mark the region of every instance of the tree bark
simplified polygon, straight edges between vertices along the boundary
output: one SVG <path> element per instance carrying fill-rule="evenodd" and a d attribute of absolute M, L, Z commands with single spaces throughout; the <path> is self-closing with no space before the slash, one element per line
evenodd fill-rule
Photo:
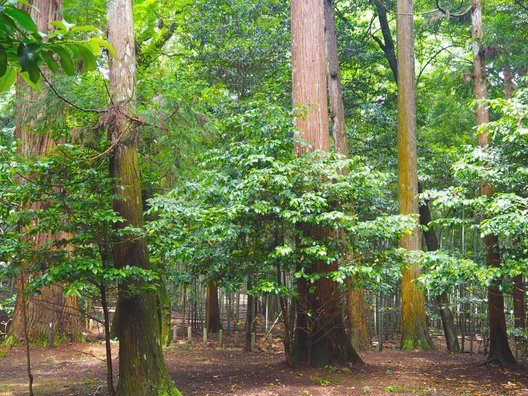
<path fill-rule="evenodd" d="M 312 146 L 298 146 L 298 154 L 315 150 L 330 151 L 328 123 L 327 86 L 326 73 L 326 56 L 324 42 L 324 10 L 322 2 L 315 0 L 291 0 L 292 65 L 292 94 L 294 107 L 300 107 L 301 115 L 295 119 L 298 136 Z"/>
<path fill-rule="evenodd" d="M 416 127 L 416 90 L 415 86 L 413 10 L 412 0 L 397 0 L 397 7 L 398 88 L 398 191 L 400 207 L 400 213 L 406 215 L 419 215 L 417 166 Z M 415 282 L 420 273 L 418 264 L 411 261 L 404 264 L 401 283 L 402 291 L 402 341 L 401 346 L 403 350 L 422 349 L 426 350 L 434 348 L 426 326 L 424 295 Z M 410 234 L 401 237 L 401 247 L 411 251 L 421 250 L 421 234 L 418 227 Z"/>
<path fill-rule="evenodd" d="M 132 123 L 127 115 L 134 111 L 136 67 L 132 5 L 132 0 L 113 0 L 108 3 L 108 41 L 113 45 L 117 56 L 109 58 L 109 87 L 112 103 L 104 123 L 108 126 L 108 138 L 114 146 L 110 158 L 110 174 L 116 181 L 116 192 L 121 196 L 113 200 L 112 207 L 124 220 L 115 226 L 121 228 L 130 225 L 137 227 L 143 227 L 143 212 L 139 174 L 137 146 L 139 136 L 137 126 Z M 116 395 L 179 395 L 166 370 L 161 346 L 160 321 L 156 301 L 156 293 L 140 290 L 145 285 L 139 281 L 125 281 L 119 285 L 118 303 L 119 377 Z M 128 266 L 150 269 L 147 247 L 143 238 L 127 238 L 113 242 L 114 263 L 118 269 Z M 139 291 L 132 290 L 131 286 L 138 287 Z"/>
<path fill-rule="evenodd" d="M 334 151 L 346 157 L 349 156 L 348 139 L 345 121 L 344 98 L 341 80 L 337 44 L 337 36 L 333 11 L 333 0 L 324 0 L 325 30 L 325 41 L 327 72 L 327 77 L 331 122 L 333 130 L 334 142 Z M 355 288 L 353 284 L 353 280 L 349 278 L 346 298 L 347 302 L 347 330 L 353 346 L 357 350 L 368 350 L 371 346 L 370 338 L 368 333 L 367 312 L 365 305 L 363 288 Z M 339 235 L 347 246 L 347 238 L 344 230 L 339 230 Z"/>
<path fill-rule="evenodd" d="M 304 139 L 310 146 L 299 145 L 297 149 L 298 155 L 313 150 L 329 151 L 330 145 L 328 122 L 326 59 L 324 33 L 324 3 L 317 0 L 291 0 L 293 103 L 295 107 L 302 106 L 306 113 L 296 119 L 296 124 L 300 138 Z M 315 283 L 315 291 L 310 292 L 311 285 L 302 278 L 298 280 L 297 288 L 299 297 L 297 303 L 297 317 L 292 355 L 292 361 L 314 367 L 321 367 L 330 363 L 333 359 L 345 361 L 361 361 L 346 334 L 342 316 L 341 294 L 336 283 L 329 279 L 321 278 Z M 316 239 L 322 239 L 330 236 L 330 231 L 317 226 L 305 224 L 301 226 L 304 235 Z M 329 265 L 316 260 L 307 270 L 308 273 L 326 273 L 337 269 L 337 263 Z"/>
<path fill-rule="evenodd" d="M 502 279 L 496 279 L 488 289 L 488 316 L 490 332 L 490 359 L 496 360 L 500 365 L 506 366 L 516 362 L 508 342 L 504 305 L 504 298 L 501 288 Z M 471 0 L 472 44 L 474 63 L 474 91 L 477 102 L 476 111 L 476 125 L 479 127 L 489 122 L 488 106 L 481 101 L 488 99 L 486 81 L 486 71 L 485 54 L 481 46 L 481 41 L 483 36 L 482 21 L 482 10 L 480 0 Z M 494 235 L 489 235 L 484 238 L 484 243 L 486 247 L 486 262 L 489 267 L 499 267 L 501 260 L 498 248 L 498 238 Z M 491 196 L 494 188 L 485 180 L 480 181 L 480 194 L 484 196 Z M 478 138 L 478 145 L 486 148 L 490 143 L 489 136 L 485 133 L 479 133 Z"/>
<path fill-rule="evenodd" d="M 39 295 L 23 298 L 22 293 L 25 288 L 24 279 L 28 279 L 22 274 L 18 277 L 17 286 L 18 292 L 12 324 L 9 331 L 10 340 L 16 342 L 25 339 L 23 305 L 25 303 L 29 341 L 33 343 L 44 344 L 48 338 L 51 323 L 55 341 L 78 341 L 82 339 L 77 297 L 65 297 L 61 287 L 57 285 L 42 288 Z M 49 132 L 38 131 L 38 124 L 48 116 L 40 107 L 46 96 L 45 92 L 38 93 L 26 86 L 20 76 L 17 82 L 17 115 L 15 135 L 18 143 L 17 152 L 26 157 L 44 156 L 57 144 Z M 29 3 L 34 7 L 28 10 L 31 16 L 35 20 L 40 31 L 48 31 L 51 27 L 49 23 L 62 18 L 62 0 L 33 0 Z M 66 238 L 65 234 L 50 234 L 38 233 L 28 241 L 36 248 L 51 241 Z M 30 204 L 33 210 L 42 206 L 44 202 L 34 202 Z M 22 263 L 25 268 L 29 268 L 31 263 Z"/>
<path fill-rule="evenodd" d="M 220 316 L 218 294 L 218 287 L 217 282 L 213 280 L 208 283 L 207 289 L 206 312 L 206 327 L 209 333 L 216 333 L 222 329 L 222 325 Z"/>

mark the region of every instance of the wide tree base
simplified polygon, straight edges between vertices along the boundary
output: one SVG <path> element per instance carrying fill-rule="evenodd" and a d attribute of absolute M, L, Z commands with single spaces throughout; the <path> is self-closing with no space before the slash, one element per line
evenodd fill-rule
<path fill-rule="evenodd" d="M 429 351 L 434 350 L 434 346 L 428 341 L 424 339 L 406 339 L 408 340 L 403 340 L 402 343 L 401 350 L 404 351 L 411 351 L 416 350 Z"/>
<path fill-rule="evenodd" d="M 298 334 L 296 341 L 293 347 L 293 352 L 289 360 L 293 365 L 317 368 L 321 368 L 338 362 L 357 363 L 364 363 L 352 345 L 344 330 L 340 329 L 336 329 L 318 342 L 310 342 L 309 338 L 304 334 Z"/>

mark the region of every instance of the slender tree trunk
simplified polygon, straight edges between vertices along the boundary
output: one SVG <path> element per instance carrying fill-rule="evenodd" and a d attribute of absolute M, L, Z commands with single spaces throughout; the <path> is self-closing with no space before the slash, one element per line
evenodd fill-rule
<path fill-rule="evenodd" d="M 325 44 L 327 72 L 327 77 L 330 113 L 331 122 L 334 139 L 334 151 L 347 157 L 349 152 L 348 144 L 348 140 L 345 122 L 344 98 L 341 80 L 337 43 L 337 36 L 333 11 L 333 0 L 324 0 L 325 36 Z"/>
<path fill-rule="evenodd" d="M 520 274 L 514 277 L 513 282 L 514 289 L 513 294 L 514 327 L 522 330 L 526 329 L 526 311 L 525 296 L 526 290 L 524 276 Z M 509 100 L 512 98 L 515 87 L 515 84 L 512 69 L 510 62 L 506 61 L 504 67 L 504 87 L 505 99 Z M 521 341 L 522 337 L 517 337 L 517 341 Z"/>
<path fill-rule="evenodd" d="M 456 328 L 453 315 L 449 305 L 449 300 L 447 294 L 443 293 L 435 300 L 438 307 L 442 321 L 447 348 L 449 352 L 456 353 L 460 351 Z M 424 237 L 428 251 L 437 251 L 439 248 L 439 242 L 435 230 L 428 225 L 432 220 L 428 202 L 420 203 L 419 211 L 420 215 L 420 224 L 427 228 L 424 232 Z M 422 192 L 420 183 L 418 187 L 420 193 Z"/>
<path fill-rule="evenodd" d="M 113 366 L 112 357 L 111 342 L 110 327 L 109 312 L 108 303 L 106 295 L 106 284 L 101 284 L 99 288 L 100 291 L 101 303 L 103 311 L 104 324 L 105 336 L 106 360 L 107 372 L 107 388 L 109 396 L 115 396 L 115 389 L 113 379 Z"/>
<path fill-rule="evenodd" d="M 117 56 L 109 58 L 109 73 L 112 104 L 104 121 L 108 128 L 109 139 L 114 146 L 110 157 L 110 174 L 116 181 L 116 190 L 121 196 L 113 200 L 113 209 L 125 220 L 116 227 L 132 226 L 137 227 L 143 226 L 143 213 L 139 173 L 137 146 L 139 136 L 137 126 L 130 121 L 127 115 L 134 111 L 136 66 L 132 6 L 132 0 L 113 0 L 108 3 L 108 39 L 115 49 Z M 119 380 L 117 388 L 117 395 L 178 395 L 179 393 L 172 383 L 165 366 L 161 344 L 161 338 L 155 292 L 133 291 L 131 286 L 140 288 L 145 285 L 138 281 L 128 281 L 119 285 L 118 305 L 119 371 Z M 114 263 L 118 269 L 127 266 L 150 269 L 146 242 L 139 238 L 127 238 L 113 242 Z"/>
<path fill-rule="evenodd" d="M 513 308 L 514 312 L 514 324 L 515 328 L 523 330 L 527 329 L 526 328 L 526 314 L 525 295 L 526 293 L 525 282 L 522 274 L 514 277 L 514 290 L 513 294 L 514 304 Z M 522 338 L 518 336 L 519 340 Z"/>
<path fill-rule="evenodd" d="M 378 44 L 384 53 L 394 77 L 396 83 L 398 82 L 397 61 L 394 43 L 388 22 L 386 5 L 379 0 L 372 0 L 372 1 L 376 7 L 379 22 L 383 37 L 384 40 L 382 41 L 375 36 L 373 36 L 374 39 Z"/>
<path fill-rule="evenodd" d="M 22 293 L 25 287 L 23 277 L 20 276 L 17 283 L 18 291 L 12 325 L 9 331 L 10 342 L 17 342 L 25 339 L 23 307 L 25 301 L 25 306 L 27 325 L 27 336 L 30 342 L 42 344 L 48 339 L 50 324 L 52 325 L 55 340 L 62 341 L 78 341 L 82 339 L 81 324 L 76 297 L 65 297 L 61 287 L 56 285 L 41 288 L 39 295 L 23 298 Z M 45 156 L 56 144 L 50 132 L 38 131 L 39 125 L 48 115 L 42 109 L 42 102 L 46 96 L 45 92 L 39 93 L 26 86 L 20 76 L 17 82 L 17 104 L 16 139 L 18 143 L 18 153 L 26 157 Z M 36 22 L 40 31 L 48 31 L 50 27 L 49 23 L 62 18 L 62 0 L 33 0 L 29 2 L 34 8 L 27 10 Z M 28 241 L 36 248 L 51 241 L 66 238 L 64 234 L 50 234 L 38 233 Z M 36 210 L 45 203 L 39 202 L 32 202 L 31 207 Z M 32 263 L 23 263 L 26 268 Z"/>
<path fill-rule="evenodd" d="M 245 331 L 245 346 L 244 350 L 248 352 L 252 352 L 252 335 L 254 331 L 255 306 L 254 296 L 251 294 L 247 294 L 246 316 Z M 247 281 L 247 289 L 249 292 L 252 288 L 252 278 L 250 274 Z"/>
<path fill-rule="evenodd" d="M 307 113 L 295 120 L 301 138 L 308 142 L 312 147 L 300 146 L 296 149 L 299 154 L 312 150 L 330 151 L 330 144 L 328 126 L 326 59 L 324 35 L 324 3 L 318 0 L 291 0 L 293 102 L 294 106 L 303 106 Z M 329 279 L 319 279 L 316 283 L 314 292 L 310 293 L 310 287 L 304 279 L 299 279 L 297 287 L 299 297 L 297 303 L 297 319 L 294 344 L 292 348 L 292 361 L 318 367 L 328 364 L 333 359 L 351 361 L 361 361 L 346 334 L 342 316 L 341 294 L 336 283 Z M 304 235 L 317 239 L 329 237 L 330 231 L 320 227 L 303 224 L 302 229 Z M 337 269 L 337 263 L 328 265 L 322 262 L 313 262 L 307 273 L 326 273 Z"/>
<path fill-rule="evenodd" d="M 494 281 L 488 289 L 488 316 L 490 332 L 490 358 L 504 366 L 515 363 L 515 359 L 509 345 L 507 336 L 503 294 L 500 287 L 502 279 Z M 474 61 L 474 90 L 477 101 L 476 114 L 476 122 L 477 128 L 489 122 L 488 107 L 481 101 L 487 99 L 485 54 L 481 46 L 481 41 L 483 36 L 482 23 L 482 10 L 480 0 L 471 0 L 472 42 Z M 489 235 L 484 238 L 484 242 L 487 252 L 486 259 L 488 267 L 499 267 L 501 261 L 498 249 L 498 238 L 494 235 Z M 480 195 L 490 196 L 494 193 L 492 186 L 485 180 L 480 181 Z M 478 138 L 478 145 L 486 148 L 490 143 L 489 136 L 485 133 L 479 133 Z"/>
<path fill-rule="evenodd" d="M 222 329 L 222 325 L 220 315 L 219 306 L 218 291 L 218 287 L 217 282 L 213 280 L 208 283 L 207 289 L 206 312 L 206 327 L 209 333 L 216 333 Z"/>
<path fill-rule="evenodd" d="M 337 37 L 333 12 L 333 0 L 324 0 L 325 30 L 325 42 L 327 69 L 327 76 L 331 123 L 333 130 L 335 152 L 347 157 L 349 153 L 347 132 L 345 122 L 344 99 L 340 73 L 340 68 L 338 58 Z M 364 298 L 364 288 L 354 288 L 353 279 L 349 279 L 347 293 L 347 328 L 353 347 L 357 350 L 366 350 L 370 348 L 371 344 L 368 332 L 367 315 Z M 347 246 L 347 238 L 344 230 L 339 230 L 339 235 Z"/>
<path fill-rule="evenodd" d="M 169 346 L 172 338 L 171 328 L 172 310 L 170 294 L 164 281 L 162 281 L 160 285 L 157 293 L 157 297 L 158 313 L 160 321 L 160 329 L 162 345 Z"/>
<path fill-rule="evenodd" d="M 414 57 L 413 0 L 397 0 L 397 36 L 398 58 L 398 183 L 400 214 L 419 214 L 417 164 L 416 131 L 416 99 Z M 402 349 L 406 350 L 419 349 L 432 349 L 433 345 L 426 325 L 424 296 L 415 282 L 420 273 L 419 265 L 411 261 L 404 264 L 401 283 L 402 293 Z M 400 246 L 410 251 L 416 251 L 421 249 L 421 234 L 418 226 L 412 233 L 402 237 Z"/>
<path fill-rule="evenodd" d="M 510 99 L 512 98 L 515 87 L 514 77 L 513 74 L 511 65 L 509 61 L 505 61 L 504 68 L 504 89 L 505 99 L 509 100 Z"/>

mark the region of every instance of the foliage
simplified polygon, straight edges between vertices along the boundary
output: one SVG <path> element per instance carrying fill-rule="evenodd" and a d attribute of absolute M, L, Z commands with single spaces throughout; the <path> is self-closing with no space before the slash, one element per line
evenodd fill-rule
<path fill-rule="evenodd" d="M 442 191 L 430 191 L 423 196 L 430 198 L 433 204 L 453 214 L 437 220 L 435 223 L 445 227 L 457 224 L 476 222 L 482 238 L 493 234 L 499 238 L 498 248 L 503 259 L 500 268 L 489 268 L 480 266 L 465 259 L 457 260 L 442 253 L 435 253 L 428 258 L 428 273 L 423 277 L 431 286 L 460 284 L 472 280 L 488 286 L 495 279 L 511 278 L 528 270 L 528 221 L 528 190 L 527 157 L 528 149 L 526 89 L 518 92 L 516 97 L 510 101 L 499 99 L 489 101 L 490 106 L 502 116 L 498 119 L 482 127 L 477 133 L 488 133 L 491 143 L 485 147 L 467 147 L 466 153 L 453 167 L 459 183 L 458 187 Z M 480 196 L 474 192 L 482 179 L 494 185 L 494 194 L 490 196 Z M 458 216 L 462 210 L 475 215 L 461 220 Z M 481 257 L 475 256 L 476 261 L 480 261 Z"/>
<path fill-rule="evenodd" d="M 32 88 L 39 89 L 42 75 L 42 68 L 45 64 L 50 72 L 57 73 L 60 69 L 67 75 L 73 76 L 77 74 L 76 62 L 81 62 L 85 70 L 92 71 L 97 68 L 97 59 L 102 47 L 113 53 L 113 49 L 107 42 L 100 38 L 94 37 L 82 41 L 81 37 L 87 32 L 94 32 L 101 34 L 93 26 L 78 26 L 69 24 L 64 21 L 56 21 L 49 23 L 55 28 L 52 32 L 46 33 L 40 31 L 28 12 L 17 7 L 17 2 L 30 8 L 30 4 L 26 0 L 8 1 L 4 0 L 0 5 L 0 92 L 7 91 L 15 83 L 17 72 Z"/>
<path fill-rule="evenodd" d="M 277 267 L 313 282 L 322 277 L 329 277 L 341 284 L 348 275 L 361 273 L 363 279 L 372 278 L 372 270 L 357 266 L 357 258 L 348 255 L 348 249 L 361 252 L 365 265 L 375 259 L 375 254 L 369 255 L 374 241 L 397 240 L 398 235 L 412 227 L 415 220 L 397 216 L 389 216 L 383 209 L 383 190 L 387 179 L 385 175 L 366 165 L 361 158 L 345 159 L 334 154 L 319 152 L 296 156 L 294 149 L 297 142 L 294 137 L 291 115 L 275 105 L 255 101 L 246 112 L 219 123 L 219 127 L 225 137 L 224 147 L 208 151 L 201 164 L 201 170 L 193 181 L 164 195 L 149 200 L 150 212 L 159 218 L 148 225 L 153 235 L 154 253 L 165 261 L 182 263 L 180 269 L 194 273 L 201 272 L 227 283 L 232 280 L 240 281 L 249 273 L 262 280 L 257 288 L 262 292 L 288 293 L 274 276 Z M 302 226 L 345 229 L 351 237 L 345 244 L 331 233 L 322 239 L 314 239 L 302 233 Z M 311 274 L 305 271 L 314 260 L 329 263 L 339 261 L 342 267 L 336 272 Z"/>
<path fill-rule="evenodd" d="M 0 259 L 11 264 L 2 269 L 2 275 L 15 276 L 21 271 L 26 271 L 32 280 L 28 288 L 37 293 L 41 287 L 56 283 L 65 284 L 65 294 L 77 295 L 88 286 L 105 287 L 128 280 L 143 280 L 155 289 L 158 274 L 134 267 L 114 268 L 111 253 L 111 242 L 117 238 L 135 238 L 137 230 L 124 227 L 118 232 L 111 227 L 122 220 L 111 208 L 111 201 L 119 196 L 113 193 L 113 180 L 104 174 L 104 161 L 96 159 L 96 150 L 62 143 L 50 151 L 47 156 L 24 158 L 15 154 L 13 149 L 2 147 L 3 160 L 0 164 L 0 200 L 5 203 L 0 210 L 0 225 L 3 231 L 0 235 Z"/>

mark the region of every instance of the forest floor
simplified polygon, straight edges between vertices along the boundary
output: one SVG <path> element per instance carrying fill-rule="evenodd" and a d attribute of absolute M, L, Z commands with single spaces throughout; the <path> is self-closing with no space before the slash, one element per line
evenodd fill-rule
<path fill-rule="evenodd" d="M 463 395 L 472 396 L 495 395 L 528 395 L 528 371 L 525 360 L 523 367 L 504 369 L 484 363 L 486 357 L 466 354 L 450 355 L 442 351 L 428 352 L 404 352 L 388 349 L 381 352 L 368 351 L 361 354 L 365 364 L 321 369 L 291 369 L 286 365 L 280 342 L 276 344 L 271 349 L 264 345 L 256 352 L 246 353 L 239 348 L 227 347 L 219 348 L 213 342 L 205 345 L 197 340 L 191 344 L 181 341 L 173 344 L 164 351 L 168 369 L 177 386 L 184 395 L 294 396 L 351 395 Z M 101 342 L 65 345 L 52 349 L 32 348 L 32 361 L 35 395 L 71 396 L 106 395 L 104 353 L 104 346 Z M 0 360 L 0 395 L 27 395 L 27 377 L 24 348 L 10 349 Z M 113 352 L 117 355 L 117 344 Z"/>

